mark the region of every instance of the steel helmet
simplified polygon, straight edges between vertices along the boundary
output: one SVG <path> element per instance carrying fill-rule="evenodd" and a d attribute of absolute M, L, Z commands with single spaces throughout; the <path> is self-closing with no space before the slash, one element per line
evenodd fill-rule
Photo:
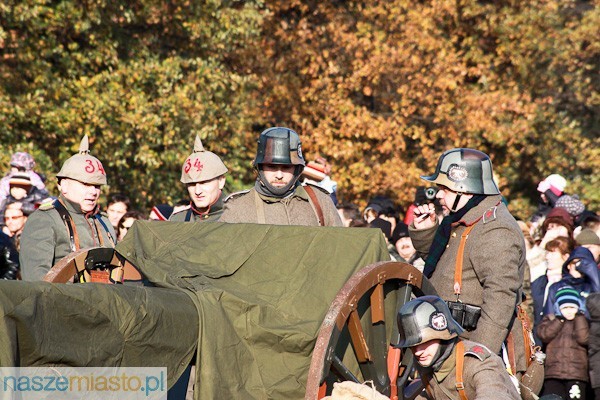
<path fill-rule="evenodd" d="M 80 142 L 79 153 L 74 155 L 65 161 L 57 175 L 57 178 L 68 178 L 76 180 L 86 184 L 95 185 L 103 185 L 107 184 L 106 174 L 101 162 L 97 158 L 90 155 L 89 152 L 89 144 L 88 137 L 86 134 Z"/>
<path fill-rule="evenodd" d="M 452 318 L 450 311 L 446 303 L 440 298 L 436 296 L 423 296 L 414 299 L 404 304 L 399 311 L 397 316 L 397 320 L 400 336 L 400 341 L 397 346 L 402 348 L 411 347 L 434 339 L 447 340 L 454 338 L 461 334 L 463 331 L 462 327 Z"/>
<path fill-rule="evenodd" d="M 290 165 L 305 166 L 305 161 L 303 157 L 299 135 L 293 130 L 283 127 L 275 127 L 264 130 L 260 135 L 258 143 L 257 153 L 252 165 L 256 167 L 260 164 L 285 164 Z"/>
<path fill-rule="evenodd" d="M 484 153 L 477 150 L 465 148 L 458 148 L 445 151 L 440 157 L 436 169 L 433 175 L 429 176 L 420 176 L 424 180 L 448 187 L 451 190 L 461 193 L 491 195 L 499 194 L 500 193 L 492 175 L 492 164 L 490 158 Z"/>
<path fill-rule="evenodd" d="M 225 174 L 228 170 L 227 168 L 220 158 L 214 153 L 205 150 L 202 144 L 200 137 L 197 135 L 195 140 L 193 153 L 186 159 L 182 167 L 181 182 L 186 184 L 198 182 L 207 181 Z"/>

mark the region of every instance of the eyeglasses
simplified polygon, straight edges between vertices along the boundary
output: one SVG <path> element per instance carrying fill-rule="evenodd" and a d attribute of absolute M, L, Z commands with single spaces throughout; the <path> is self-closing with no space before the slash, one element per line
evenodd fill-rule
<path fill-rule="evenodd" d="M 5 216 L 4 219 L 7 220 L 15 220 L 20 219 L 24 217 L 24 215 L 20 215 L 22 216 Z"/>

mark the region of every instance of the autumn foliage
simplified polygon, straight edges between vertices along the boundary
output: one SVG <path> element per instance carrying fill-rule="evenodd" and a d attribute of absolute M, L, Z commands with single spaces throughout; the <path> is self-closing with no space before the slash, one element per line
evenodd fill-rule
<path fill-rule="evenodd" d="M 75 1 L 11 0 L 0 5 L 0 161 L 7 166 L 11 151 L 30 151 L 49 178 L 49 187 L 62 162 L 74 152 L 83 133 L 90 135 L 92 153 L 104 162 L 110 187 L 105 192 L 123 191 L 143 206 L 180 199 L 185 193 L 179 179 L 181 164 L 192 150 L 195 134 L 201 134 L 206 147 L 222 156 L 229 168 L 228 191 L 250 186 L 254 178 L 250 165 L 259 131 L 271 125 L 287 125 L 300 133 L 308 160 L 323 155 L 333 164 L 333 178 L 338 181 L 340 199 L 364 206 L 370 197 L 385 193 L 405 207 L 413 200 L 415 187 L 424 183 L 418 177 L 432 172 L 440 152 L 453 147 L 473 147 L 489 153 L 492 159 L 499 185 L 514 212 L 526 218 L 535 206 L 537 182 L 551 173 L 561 173 L 570 183 L 566 191 L 579 194 L 589 208 L 597 210 L 600 203 L 599 178 L 600 85 L 598 28 L 600 24 L 598 1 L 225 1 Z"/>

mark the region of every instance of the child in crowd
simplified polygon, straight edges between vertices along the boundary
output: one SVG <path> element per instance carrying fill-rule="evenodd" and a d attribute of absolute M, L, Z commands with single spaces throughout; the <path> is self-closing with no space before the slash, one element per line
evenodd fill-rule
<path fill-rule="evenodd" d="M 587 349 L 589 334 L 589 328 L 587 320 L 581 311 L 583 303 L 578 291 L 569 286 L 564 286 L 557 291 L 555 297 L 555 314 L 546 314 L 537 329 L 538 336 L 546 346 L 545 380 L 542 395 L 549 395 L 554 394 L 563 399 L 586 399 L 586 384 L 589 380 Z"/>

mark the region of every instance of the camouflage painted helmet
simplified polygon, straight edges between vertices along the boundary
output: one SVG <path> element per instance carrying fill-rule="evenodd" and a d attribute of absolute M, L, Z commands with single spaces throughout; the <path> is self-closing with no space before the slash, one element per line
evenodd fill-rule
<path fill-rule="evenodd" d="M 451 190 L 462 193 L 492 195 L 500 193 L 493 178 L 491 159 L 484 153 L 477 150 L 465 148 L 458 148 L 444 152 L 440 157 L 434 174 L 430 176 L 421 176 L 421 178 L 427 181 L 448 187 Z"/>
<path fill-rule="evenodd" d="M 303 157 L 299 135 L 294 131 L 288 128 L 282 127 L 274 127 L 266 130 L 261 133 L 258 142 L 257 153 L 252 165 L 256 167 L 260 164 L 281 164 L 305 166 L 305 161 Z"/>
<path fill-rule="evenodd" d="M 210 151 L 206 151 L 203 146 L 200 138 L 197 134 L 195 141 L 193 153 L 186 159 L 182 167 L 181 177 L 180 181 L 185 184 L 199 182 L 207 181 L 225 174 L 229 170 L 218 156 Z"/>
<path fill-rule="evenodd" d="M 86 184 L 95 185 L 103 185 L 107 184 L 106 174 L 101 162 L 97 158 L 90 155 L 89 152 L 89 144 L 88 137 L 86 134 L 80 142 L 79 153 L 74 155 L 65 161 L 61 169 L 57 175 L 57 179 L 68 178 L 76 180 Z"/>
<path fill-rule="evenodd" d="M 400 336 L 400 341 L 397 346 L 402 348 L 411 347 L 434 339 L 447 340 L 454 338 L 461 334 L 463 330 L 459 324 L 452 317 L 450 311 L 446 303 L 440 298 L 436 296 L 423 296 L 414 299 L 404 304 L 399 311 L 397 316 L 397 320 Z"/>

